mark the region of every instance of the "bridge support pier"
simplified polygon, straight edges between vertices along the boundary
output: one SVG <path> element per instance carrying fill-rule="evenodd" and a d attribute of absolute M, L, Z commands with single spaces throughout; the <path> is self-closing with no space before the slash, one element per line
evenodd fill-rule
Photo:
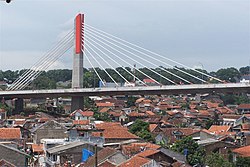
<path fill-rule="evenodd" d="M 81 96 L 73 96 L 71 100 L 71 111 L 74 111 L 79 109 L 84 110 L 84 98 Z"/>
<path fill-rule="evenodd" d="M 17 98 L 15 101 L 15 108 L 12 114 L 19 114 L 24 111 L 24 100 L 21 98 Z"/>
<path fill-rule="evenodd" d="M 72 88 L 75 89 L 79 88 L 83 88 L 83 46 L 84 34 L 83 30 L 84 16 L 83 14 L 78 14 L 75 19 L 75 49 L 73 61 L 72 80 Z M 84 108 L 83 96 L 74 96 L 76 97 L 72 97 L 71 104 L 71 111 L 73 112 L 74 110 L 81 109 L 83 110 Z"/>

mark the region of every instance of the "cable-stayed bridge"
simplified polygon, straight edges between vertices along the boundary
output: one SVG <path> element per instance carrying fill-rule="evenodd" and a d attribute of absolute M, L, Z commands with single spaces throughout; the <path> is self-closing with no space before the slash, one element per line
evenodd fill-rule
<path fill-rule="evenodd" d="M 234 84 L 225 82 L 200 70 L 195 69 L 156 53 L 137 45 L 131 43 L 113 35 L 103 31 L 85 23 L 83 14 L 78 14 L 75 19 L 75 27 L 67 34 L 51 49 L 29 69 L 24 72 L 6 91 L 0 91 L 0 97 L 20 98 L 43 97 L 49 97 L 72 96 L 72 110 L 80 108 L 83 108 L 83 97 L 93 95 L 108 95 L 163 94 L 207 93 L 210 92 L 243 92 L 250 93 L 250 83 L 240 83 Z M 74 51 L 72 78 L 72 89 L 54 90 L 25 90 L 26 87 L 46 70 L 65 53 L 73 47 Z M 89 66 L 94 72 L 100 82 L 104 87 L 100 88 L 83 88 L 83 67 Z M 104 76 L 115 85 L 112 87 L 105 87 L 107 85 Z M 121 81 L 126 86 L 120 86 Z M 119 69 L 115 67 L 120 67 Z"/>

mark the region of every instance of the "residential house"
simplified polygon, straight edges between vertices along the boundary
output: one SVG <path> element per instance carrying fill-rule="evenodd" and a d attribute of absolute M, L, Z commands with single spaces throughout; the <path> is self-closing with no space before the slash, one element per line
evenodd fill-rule
<path fill-rule="evenodd" d="M 125 107 L 126 105 L 124 100 L 119 100 L 115 98 L 107 98 L 100 100 L 96 100 L 95 103 L 110 103 L 114 105 L 112 106 L 110 106 L 114 109 L 121 109 Z M 110 108 L 110 107 L 106 106 L 109 108 Z"/>
<path fill-rule="evenodd" d="M 35 144 L 39 144 L 41 143 L 41 139 L 63 139 L 68 137 L 67 130 L 68 129 L 64 126 L 60 124 L 54 120 L 49 120 L 51 121 L 47 121 L 47 122 L 35 127 L 31 130 L 33 143 Z"/>
<path fill-rule="evenodd" d="M 250 157 L 250 145 L 246 146 L 245 146 L 238 148 L 237 148 L 232 151 L 233 153 L 233 161 L 236 162 L 238 156 L 239 157 Z"/>
<path fill-rule="evenodd" d="M 149 124 L 149 130 L 151 133 L 156 135 L 157 134 L 161 133 L 162 131 L 160 127 L 160 124 Z"/>
<path fill-rule="evenodd" d="M 148 116 L 144 113 L 141 113 L 136 111 L 132 111 L 134 112 L 131 112 L 127 115 L 130 122 L 133 121 L 135 121 L 137 119 L 142 119 L 147 117 Z"/>
<path fill-rule="evenodd" d="M 227 142 L 221 141 L 216 139 L 208 138 L 209 139 L 198 141 L 196 142 L 205 149 L 206 154 L 218 153 L 222 155 L 226 158 L 228 158 L 228 153 L 232 150 L 238 147 L 235 144 Z"/>
<path fill-rule="evenodd" d="M 178 153 L 168 149 L 162 148 L 161 148 L 157 150 L 151 150 L 149 149 L 141 152 L 136 155 L 136 156 L 140 156 L 146 158 L 153 159 L 156 163 L 157 161 L 157 165 L 162 166 L 172 166 L 173 163 L 178 162 L 176 161 L 183 163 L 181 164 L 186 164 L 186 159 L 185 155 Z"/>
<path fill-rule="evenodd" d="M 100 131 L 92 132 L 92 136 L 99 137 L 104 137 L 106 143 L 120 142 L 132 139 L 138 140 L 141 139 L 137 136 L 129 132 L 127 128 L 122 126 L 120 123 L 112 122 L 99 122 L 95 124 L 96 129 Z"/>
<path fill-rule="evenodd" d="M 142 142 L 144 143 L 137 143 L 123 144 L 121 147 L 122 153 L 126 155 L 127 157 L 131 157 L 137 154 L 142 151 L 149 150 L 156 150 L 160 148 L 161 148 L 161 146 L 147 142 L 146 143 Z"/>
<path fill-rule="evenodd" d="M 237 113 L 240 114 L 246 114 L 250 113 L 250 104 L 242 104 L 238 105 L 237 109 Z"/>
<path fill-rule="evenodd" d="M 200 131 L 200 129 L 186 128 L 162 128 L 162 132 L 160 133 L 155 137 L 156 143 L 171 144 L 178 140 L 182 139 L 184 137 L 189 136 L 199 131 Z"/>
<path fill-rule="evenodd" d="M 213 125 L 207 130 L 213 134 L 218 135 L 224 135 L 232 133 L 233 135 L 232 131 L 231 126 L 223 125 Z"/>
<path fill-rule="evenodd" d="M 106 147 L 97 152 L 97 165 L 98 167 L 103 166 L 105 165 L 103 164 L 109 162 L 107 163 L 114 165 L 112 166 L 116 166 L 126 161 L 127 159 L 125 155 L 124 155 L 119 151 L 115 149 L 108 147 Z M 93 155 L 93 156 L 89 158 L 86 162 L 85 164 L 84 162 L 84 167 L 95 167 L 95 155 Z M 108 166 L 110 166 L 109 164 Z"/>
<path fill-rule="evenodd" d="M 70 165 L 75 165 L 81 163 L 82 161 L 83 154 L 87 152 L 84 152 L 85 149 L 88 152 L 94 153 L 95 149 L 95 145 L 84 142 L 69 142 L 71 143 L 67 143 L 53 147 L 47 149 L 45 157 L 46 157 L 46 165 L 50 167 L 61 166 L 66 162 L 70 162 L 72 164 Z M 97 147 L 96 148 L 98 151 L 103 148 L 100 147 Z"/>
<path fill-rule="evenodd" d="M 29 166 L 28 161 L 29 163 L 30 156 L 27 154 L 15 148 L 2 144 L 0 144 L 0 159 L 12 164 L 13 165 L 19 167 L 27 167 Z"/>
<path fill-rule="evenodd" d="M 0 128 L 0 142 L 6 141 L 10 141 L 18 143 L 21 143 L 22 137 L 21 131 L 20 128 Z"/>
<path fill-rule="evenodd" d="M 146 158 L 139 156 L 135 156 L 131 158 L 119 165 L 118 167 L 161 167 L 152 159 Z"/>
<path fill-rule="evenodd" d="M 81 109 L 77 109 L 79 110 L 76 110 L 70 114 L 70 117 L 75 120 L 94 120 L 93 115 L 94 117 L 94 112 L 92 111 L 86 110 L 88 111 L 82 111 Z"/>
<path fill-rule="evenodd" d="M 96 102 L 95 104 L 99 111 L 103 108 L 107 108 L 114 109 L 115 108 L 115 104 L 110 102 Z"/>

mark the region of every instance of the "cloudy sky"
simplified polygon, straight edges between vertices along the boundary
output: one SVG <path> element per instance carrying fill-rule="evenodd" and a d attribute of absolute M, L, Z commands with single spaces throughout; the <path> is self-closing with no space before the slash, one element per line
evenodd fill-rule
<path fill-rule="evenodd" d="M 112 1 L 100 0 L 14 0 L 9 5 L 0 0 L 0 70 L 16 70 L 30 67 L 37 61 L 68 31 L 73 28 L 73 20 L 77 13 L 81 12 L 85 14 L 85 22 L 89 24 L 121 38 L 170 58 L 191 67 L 203 66 L 207 71 L 215 71 L 221 68 L 234 67 L 238 68 L 249 65 L 250 59 L 250 0 L 169 0 L 161 1 L 153 0 L 149 1 L 139 0 L 114 0 Z M 72 68 L 72 51 L 67 53 L 61 58 L 50 68 Z"/>

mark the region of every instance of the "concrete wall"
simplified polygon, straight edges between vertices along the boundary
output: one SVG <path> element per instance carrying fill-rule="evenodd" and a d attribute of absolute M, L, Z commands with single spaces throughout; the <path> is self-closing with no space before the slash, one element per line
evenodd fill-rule
<path fill-rule="evenodd" d="M 25 156 L 25 155 L 11 149 L 5 147 L 0 144 L 0 159 L 3 159 L 19 167 L 24 167 L 28 166 L 27 161 L 28 163 L 28 157 Z"/>
<path fill-rule="evenodd" d="M 39 144 L 40 144 L 41 139 L 63 139 L 68 137 L 68 135 L 69 134 L 65 133 L 66 129 L 38 129 L 35 134 L 33 140 L 34 143 Z"/>

